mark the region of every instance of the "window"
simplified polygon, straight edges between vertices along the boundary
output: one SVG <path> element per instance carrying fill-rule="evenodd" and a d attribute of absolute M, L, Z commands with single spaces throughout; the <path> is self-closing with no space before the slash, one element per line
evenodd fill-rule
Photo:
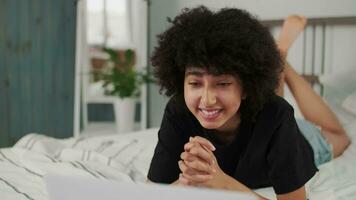
<path fill-rule="evenodd" d="M 131 11 L 130 13 L 131 6 L 129 0 L 87 0 L 88 28 L 87 34 L 89 46 L 106 46 L 114 48 L 124 48 L 131 47 L 132 40 L 131 27 Z"/>

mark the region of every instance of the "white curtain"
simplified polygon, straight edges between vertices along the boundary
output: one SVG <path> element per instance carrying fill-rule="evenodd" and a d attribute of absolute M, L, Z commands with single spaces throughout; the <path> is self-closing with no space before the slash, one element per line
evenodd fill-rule
<path fill-rule="evenodd" d="M 79 0 L 77 6 L 77 13 L 76 44 L 76 48 L 75 71 L 75 89 L 74 102 L 75 100 L 74 107 L 74 122 L 73 124 L 74 128 L 73 132 L 73 136 L 79 136 L 80 130 L 80 109 L 82 101 L 80 99 L 84 97 L 81 95 L 81 91 L 86 90 L 86 84 L 83 84 L 85 79 L 84 80 L 83 75 L 89 74 L 88 66 L 89 66 L 88 48 L 87 37 L 87 23 L 86 0 Z M 86 108 L 85 111 L 86 113 Z"/>
<path fill-rule="evenodd" d="M 132 0 L 87 0 L 88 32 L 88 41 L 89 45 L 108 46 L 114 48 L 128 48 L 132 47 L 133 43 L 132 36 L 132 23 L 131 8 Z"/>
<path fill-rule="evenodd" d="M 143 69 L 147 64 L 147 0 L 106 0 L 106 5 L 104 5 L 102 0 L 78 0 L 77 16 L 76 57 L 75 97 L 74 120 L 74 136 L 78 136 L 80 132 L 80 108 L 81 106 L 83 117 L 87 116 L 87 95 L 89 88 L 89 73 L 90 75 L 89 48 L 92 45 L 103 45 L 105 41 L 105 32 L 109 34 L 107 38 L 107 45 L 114 48 L 130 48 L 135 50 L 137 58 L 137 69 Z M 145 129 L 147 125 L 146 113 L 147 107 L 147 91 L 146 86 L 142 86 L 141 95 L 141 110 L 140 114 L 141 122 L 141 129 Z M 108 19 L 105 26 L 103 20 L 103 15 L 97 14 L 105 8 L 109 8 L 107 10 Z M 87 119 L 84 119 L 84 128 L 87 124 Z"/>

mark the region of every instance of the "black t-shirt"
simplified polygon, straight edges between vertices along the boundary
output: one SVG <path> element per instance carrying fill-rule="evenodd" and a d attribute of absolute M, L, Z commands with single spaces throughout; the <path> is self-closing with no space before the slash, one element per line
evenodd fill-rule
<path fill-rule="evenodd" d="M 166 107 L 162 123 L 158 135 L 158 141 L 150 167 L 148 175 L 148 179 L 154 182 L 163 183 L 172 183 L 178 179 L 180 171 L 178 164 L 185 143 L 189 141 L 189 136 L 202 136 L 212 142 L 216 148 L 214 152 L 220 167 L 225 173 L 252 189 L 272 186 L 277 194 L 284 194 L 295 190 L 303 186 L 309 179 L 313 177 L 317 170 L 314 161 L 312 149 L 308 142 L 300 132 L 294 117 L 293 108 L 281 97 L 275 96 L 268 102 L 267 102 L 257 116 L 256 122 L 252 123 L 241 122 L 234 140 L 228 144 L 224 144 L 219 141 L 217 136 L 210 130 L 203 128 L 194 116 L 183 103 L 174 98 L 169 101 Z"/>

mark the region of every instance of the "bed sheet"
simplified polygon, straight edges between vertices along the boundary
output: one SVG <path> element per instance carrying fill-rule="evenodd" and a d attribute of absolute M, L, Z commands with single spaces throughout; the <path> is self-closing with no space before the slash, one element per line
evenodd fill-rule
<path fill-rule="evenodd" d="M 157 139 L 157 129 L 148 129 L 148 130 L 137 132 L 131 134 L 91 137 L 83 136 L 76 139 L 74 138 L 64 140 L 56 139 L 37 134 L 29 134 L 21 139 L 11 148 L 0 149 L 0 199 L 13 200 L 47 200 L 48 198 L 43 180 L 45 174 L 50 173 L 74 176 L 80 176 L 99 179 L 119 180 L 129 182 L 141 182 L 145 181 L 147 173 Z"/>
<path fill-rule="evenodd" d="M 91 137 L 82 136 L 82 137 L 63 140 L 52 138 L 37 134 L 30 134 L 21 139 L 14 147 L 5 149 L 0 149 L 0 189 L 1 199 L 32 200 L 47 200 L 48 196 L 46 192 L 42 177 L 47 173 L 52 173 L 75 176 L 82 176 L 100 179 L 111 179 L 132 182 L 141 182 L 145 181 L 149 166 L 157 140 L 157 136 L 158 128 L 146 130 L 123 135 L 111 135 Z M 349 132 L 353 142 L 341 157 L 320 166 L 319 172 L 310 180 L 306 186 L 310 199 L 323 199 L 327 200 L 340 199 L 356 199 L 356 193 L 356 122 L 347 128 Z M 255 191 L 271 199 L 275 199 L 274 193 L 272 188 L 263 188 Z"/>

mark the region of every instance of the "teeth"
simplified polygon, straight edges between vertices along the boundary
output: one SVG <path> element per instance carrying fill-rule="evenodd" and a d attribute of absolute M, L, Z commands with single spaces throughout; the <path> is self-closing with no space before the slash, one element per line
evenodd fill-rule
<path fill-rule="evenodd" d="M 219 110 L 215 110 L 211 111 L 203 110 L 204 109 L 201 110 L 203 114 L 208 116 L 212 116 L 219 112 Z"/>

